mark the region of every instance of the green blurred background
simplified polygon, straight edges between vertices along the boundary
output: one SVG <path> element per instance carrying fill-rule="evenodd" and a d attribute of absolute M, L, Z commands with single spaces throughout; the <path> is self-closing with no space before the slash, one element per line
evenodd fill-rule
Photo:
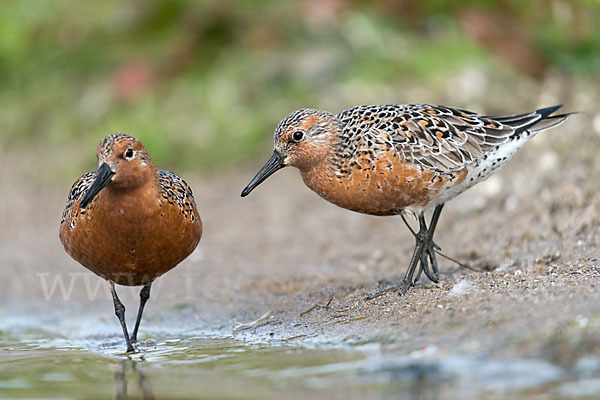
<path fill-rule="evenodd" d="M 597 112 L 597 94 L 600 82 L 600 2 L 596 0 L 412 1 L 375 0 L 227 1 L 18 0 L 0 2 L 0 135 L 3 153 L 49 154 L 58 162 L 51 175 L 72 181 L 85 169 L 95 168 L 94 148 L 104 135 L 118 131 L 134 134 L 143 141 L 158 166 L 179 171 L 208 171 L 262 163 L 278 121 L 294 109 L 308 106 L 336 112 L 356 104 L 424 102 L 449 104 L 488 113 L 509 113 L 562 101 L 570 106 L 586 105 L 588 111 Z"/>

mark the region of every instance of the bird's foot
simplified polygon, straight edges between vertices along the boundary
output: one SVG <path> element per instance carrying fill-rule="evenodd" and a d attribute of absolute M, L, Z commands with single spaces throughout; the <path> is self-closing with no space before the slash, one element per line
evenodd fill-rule
<path fill-rule="evenodd" d="M 430 280 L 435 283 L 439 283 L 439 268 L 437 262 L 436 254 L 436 250 L 442 250 L 433 240 L 430 240 L 425 243 L 420 259 L 420 268 L 418 276 L 420 276 L 420 272 L 423 271 Z"/>
<path fill-rule="evenodd" d="M 407 292 L 410 287 L 414 286 L 414 284 L 406 280 L 403 280 L 398 284 L 379 291 L 365 297 L 365 300 L 368 301 L 375 299 L 384 295 L 390 292 L 397 291 L 399 296 L 403 296 Z"/>

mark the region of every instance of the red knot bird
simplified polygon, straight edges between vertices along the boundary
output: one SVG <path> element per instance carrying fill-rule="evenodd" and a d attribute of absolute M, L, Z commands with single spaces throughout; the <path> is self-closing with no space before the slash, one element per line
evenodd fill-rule
<path fill-rule="evenodd" d="M 271 157 L 241 193 L 243 197 L 276 171 L 287 166 L 298 168 L 305 184 L 320 196 L 337 206 L 364 214 L 382 216 L 414 214 L 419 224 L 415 247 L 404 278 L 401 283 L 369 298 L 397 289 L 402 296 L 418 280 L 422 271 L 433 283 L 439 280 L 435 250 L 439 249 L 433 240 L 434 231 L 445 203 L 489 176 L 507 163 L 522 146 L 540 131 L 556 126 L 565 121 L 569 114 L 552 115 L 561 105 L 550 107 L 523 114 L 495 117 L 451 107 L 420 104 L 400 105 L 367 105 L 350 108 L 336 115 L 316 109 L 301 109 L 290 114 L 279 123 L 274 134 L 274 151 Z M 425 219 L 425 213 L 431 211 L 432 216 L 428 226 Z"/>
<path fill-rule="evenodd" d="M 98 170 L 85 174 L 74 183 L 69 193 L 66 206 L 61 219 L 59 235 L 66 252 L 74 259 L 93 272 L 109 282 L 114 303 L 115 313 L 119 320 L 127 343 L 127 352 L 134 352 L 132 343 L 137 341 L 137 334 L 145 304 L 149 297 L 153 281 L 183 261 L 198 245 L 202 232 L 202 225 L 191 189 L 186 182 L 173 173 L 156 168 L 141 142 L 133 136 L 120 133 L 106 136 L 97 147 Z M 125 322 L 125 308 L 116 293 L 115 284 L 130 286 L 143 286 L 140 292 L 140 304 L 134 329 L 130 339 Z"/>

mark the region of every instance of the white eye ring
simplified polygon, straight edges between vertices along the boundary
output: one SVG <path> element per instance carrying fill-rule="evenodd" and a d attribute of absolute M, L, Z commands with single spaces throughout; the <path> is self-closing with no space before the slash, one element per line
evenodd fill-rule
<path fill-rule="evenodd" d="M 128 160 L 132 160 L 135 156 L 135 151 L 132 149 L 127 149 L 125 153 L 123 155 L 124 159 Z"/>

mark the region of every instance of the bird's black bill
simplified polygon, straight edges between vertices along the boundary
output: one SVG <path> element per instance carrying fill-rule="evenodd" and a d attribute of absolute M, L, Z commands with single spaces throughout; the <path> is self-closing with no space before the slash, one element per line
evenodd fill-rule
<path fill-rule="evenodd" d="M 98 169 L 96 174 L 96 178 L 91 186 L 88 190 L 83 198 L 80 203 L 80 207 L 83 208 L 87 207 L 87 206 L 100 191 L 103 188 L 110 183 L 111 179 L 114 174 L 110 167 L 107 163 L 103 163 Z"/>
<path fill-rule="evenodd" d="M 280 169 L 284 168 L 283 158 L 279 152 L 274 151 L 272 155 L 266 163 L 251 181 L 244 189 L 241 194 L 242 198 L 246 196 L 256 187 L 271 175 Z"/>

